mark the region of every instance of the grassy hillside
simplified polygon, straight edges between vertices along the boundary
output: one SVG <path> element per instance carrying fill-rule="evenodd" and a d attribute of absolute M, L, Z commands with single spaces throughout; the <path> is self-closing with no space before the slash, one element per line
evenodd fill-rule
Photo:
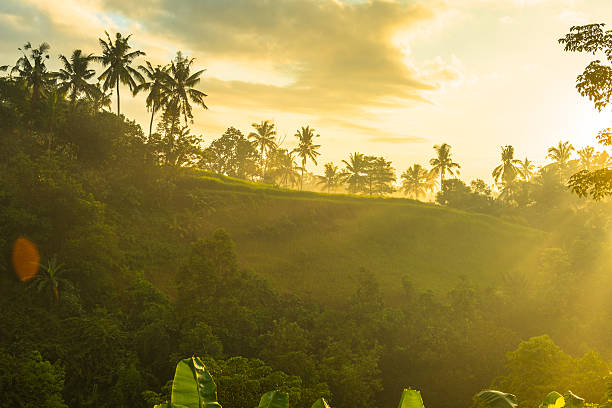
<path fill-rule="evenodd" d="M 143 259 L 135 260 L 135 264 L 146 265 L 146 272 L 152 280 L 172 293 L 173 277 L 185 254 L 185 246 L 174 244 L 203 237 L 218 228 L 226 229 L 235 241 L 240 263 L 271 282 L 277 289 L 331 302 L 353 293 L 358 272 L 363 267 L 375 274 L 386 297 L 395 300 L 403 295 L 402 277 L 407 276 L 421 290 L 442 291 L 454 286 L 462 276 L 482 285 L 496 285 L 505 273 L 525 269 L 532 262 L 547 238 L 544 233 L 485 215 L 461 212 L 404 199 L 381 199 L 283 190 L 213 175 L 199 171 L 177 177 L 173 192 L 165 191 L 153 198 L 158 204 L 152 212 L 125 221 L 135 227 L 127 229 L 140 236 L 130 236 L 126 243 L 144 249 L 129 252 L 142 254 Z"/>

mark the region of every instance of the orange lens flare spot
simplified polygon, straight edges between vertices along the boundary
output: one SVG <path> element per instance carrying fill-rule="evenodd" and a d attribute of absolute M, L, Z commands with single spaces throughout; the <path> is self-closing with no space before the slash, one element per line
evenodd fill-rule
<path fill-rule="evenodd" d="M 22 282 L 26 282 L 34 278 L 38 272 L 40 261 L 40 255 L 34 243 L 23 237 L 19 237 L 14 244 L 12 254 L 12 260 L 13 266 L 19 278 Z"/>

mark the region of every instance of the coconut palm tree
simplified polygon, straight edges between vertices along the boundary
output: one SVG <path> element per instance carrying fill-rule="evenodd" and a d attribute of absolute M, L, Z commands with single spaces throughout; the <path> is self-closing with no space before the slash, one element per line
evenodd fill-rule
<path fill-rule="evenodd" d="M 507 185 L 511 183 L 515 180 L 516 176 L 520 174 L 520 169 L 516 166 L 521 164 L 520 160 L 514 158 L 514 149 L 512 145 L 502 146 L 501 161 L 503 162 L 493 170 L 492 175 L 496 183 L 500 183 L 500 179 L 502 184 Z"/>
<path fill-rule="evenodd" d="M 595 155 L 594 164 L 599 168 L 608 168 L 612 162 L 612 158 L 605 150 Z"/>
<path fill-rule="evenodd" d="M 264 154 L 269 155 L 269 152 L 277 148 L 276 137 L 276 132 L 275 125 L 270 121 L 266 120 L 259 123 L 252 123 L 252 127 L 257 131 L 249 133 L 248 138 L 253 140 L 256 147 L 260 149 L 261 156 L 261 160 L 264 161 Z M 266 170 L 266 166 L 264 166 L 264 174 Z"/>
<path fill-rule="evenodd" d="M 105 91 L 101 85 L 98 83 L 95 85 L 96 91 L 93 95 L 88 95 L 87 99 L 90 105 L 94 112 L 97 112 L 101 110 L 104 111 L 105 108 L 110 112 L 112 101 L 112 90 Z"/>
<path fill-rule="evenodd" d="M 49 56 L 48 52 L 50 48 L 49 44 L 44 42 L 34 49 L 29 41 L 23 47 L 18 49 L 22 52 L 22 56 L 17 60 L 16 64 L 11 71 L 11 75 L 16 74 L 17 80 L 22 81 L 27 89 L 31 89 L 31 103 L 34 107 L 46 91 L 54 82 L 56 75 L 48 70 L 45 63 Z"/>
<path fill-rule="evenodd" d="M 519 171 L 521 175 L 525 181 L 529 181 L 534 174 L 535 164 L 527 158 L 525 158 L 524 161 L 520 162 L 519 165 Z"/>
<path fill-rule="evenodd" d="M 595 160 L 595 156 L 594 147 L 590 146 L 585 146 L 585 147 L 577 151 L 580 158 L 580 163 L 583 169 L 590 170 L 593 166 Z"/>
<path fill-rule="evenodd" d="M 195 59 L 185 57 L 179 51 L 172 62 L 166 75 L 166 79 L 169 92 L 168 106 L 177 115 L 183 115 L 186 126 L 189 120 L 193 121 L 192 107 L 191 103 L 198 105 L 205 109 L 208 109 L 204 101 L 207 94 L 195 88 L 201 80 L 200 77 L 206 70 L 200 70 L 193 73 L 191 71 Z"/>
<path fill-rule="evenodd" d="M 444 178 L 447 173 L 452 176 L 456 174 L 459 175 L 459 170 L 453 170 L 456 169 L 460 169 L 460 165 L 452 161 L 450 150 L 451 146 L 446 143 L 441 144 L 443 145 L 434 145 L 434 149 L 436 152 L 436 157 L 430 160 L 430 164 L 432 167 L 432 174 L 437 176 L 438 174 L 440 177 L 440 185 L 441 189 L 444 189 Z"/>
<path fill-rule="evenodd" d="M 402 187 L 404 194 L 411 194 L 413 198 L 418 200 L 420 196 L 433 188 L 431 173 L 420 165 L 415 163 L 412 167 L 410 167 L 400 176 L 402 181 Z"/>
<path fill-rule="evenodd" d="M 356 193 L 363 190 L 366 180 L 365 172 L 368 166 L 368 162 L 363 154 L 355 152 L 349 156 L 349 161 L 344 160 L 342 161 L 345 165 L 344 178 L 349 187 L 349 192 Z"/>
<path fill-rule="evenodd" d="M 321 154 L 317 151 L 320 147 L 320 145 L 314 145 L 313 138 L 321 136 L 314 133 L 314 129 L 307 126 L 296 132 L 295 136 L 299 141 L 298 145 L 292 152 L 302 159 L 300 183 L 300 191 L 303 187 L 304 172 L 307 160 L 309 158 L 317 165 L 316 157 Z"/>
<path fill-rule="evenodd" d="M 104 67 L 109 67 L 97 78 L 103 81 L 103 89 L 107 90 L 114 87 L 116 91 L 117 101 L 117 114 L 120 115 L 120 92 L 119 88 L 120 84 L 127 85 L 132 92 L 137 86 L 137 81 L 143 82 L 144 80 L 141 74 L 134 68 L 131 65 L 134 59 L 140 56 L 144 56 L 146 54 L 140 50 L 130 51 L 131 47 L 128 43 L 131 36 L 123 37 L 121 33 L 116 33 L 115 41 L 112 40 L 109 34 L 105 31 L 107 41 L 100 38 L 99 42 L 102 49 L 102 55 L 94 57 L 96 61 L 100 62 Z"/>
<path fill-rule="evenodd" d="M 133 92 L 134 96 L 141 92 L 146 91 L 148 92 L 146 99 L 146 107 L 151 113 L 149 132 L 149 138 L 151 138 L 153 121 L 156 113 L 168 103 L 170 92 L 167 79 L 168 67 L 163 67 L 159 65 L 155 67 L 148 61 L 146 61 L 145 65 L 139 65 L 138 69 L 142 74 L 143 80 L 134 88 Z"/>
<path fill-rule="evenodd" d="M 571 156 L 571 152 L 575 150 L 573 146 L 569 141 L 563 142 L 559 141 L 557 146 L 549 147 L 547 157 L 555 162 L 559 169 L 565 170 L 568 162 Z"/>
<path fill-rule="evenodd" d="M 324 175 L 320 176 L 317 176 L 319 183 L 317 184 L 323 185 L 327 188 L 327 192 L 335 191 L 337 187 L 342 183 L 343 174 L 338 171 L 338 167 L 331 162 L 325 164 L 325 168 Z"/>
<path fill-rule="evenodd" d="M 280 184 L 286 187 L 290 184 L 294 186 L 297 182 L 299 175 L 297 171 L 299 169 L 292 153 L 285 149 L 274 149 L 270 162 L 274 163 L 273 170 L 275 178 L 279 180 Z"/>
<path fill-rule="evenodd" d="M 88 98 L 98 91 L 96 86 L 87 82 L 90 79 L 95 75 L 95 70 L 89 68 L 89 63 L 94 60 L 93 54 L 84 55 L 81 50 L 78 49 L 73 51 L 69 61 L 63 54 L 59 58 L 64 67 L 58 71 L 57 76 L 60 80 L 58 88 L 60 92 L 68 92 L 71 103 L 74 108 L 78 94 L 83 94 Z"/>

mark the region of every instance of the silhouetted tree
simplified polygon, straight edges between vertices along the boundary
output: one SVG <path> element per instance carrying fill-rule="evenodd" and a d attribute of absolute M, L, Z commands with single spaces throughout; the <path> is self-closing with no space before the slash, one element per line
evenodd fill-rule
<path fill-rule="evenodd" d="M 492 175 L 496 183 L 500 183 L 500 179 L 503 185 L 507 185 L 513 182 L 520 173 L 520 171 L 517 165 L 520 165 L 520 160 L 514 159 L 514 150 L 513 146 L 508 145 L 502 147 L 501 159 L 502 163 L 493 170 Z"/>
<path fill-rule="evenodd" d="M 303 188 L 303 181 L 305 168 L 307 159 L 310 159 L 317 165 L 316 157 L 320 155 L 318 151 L 320 145 L 314 144 L 314 138 L 321 136 L 314 133 L 314 129 L 307 126 L 297 131 L 295 135 L 299 142 L 297 147 L 292 150 L 302 159 L 301 167 L 300 190 Z"/>
<path fill-rule="evenodd" d="M 151 116 L 149 128 L 149 137 L 151 137 L 152 131 L 152 127 L 155 114 L 168 103 L 170 90 L 168 84 L 167 77 L 168 67 L 163 67 L 159 65 L 155 67 L 148 61 L 146 61 L 145 65 L 138 66 L 138 70 L 142 73 L 142 81 L 133 90 L 134 95 L 144 91 L 148 92 L 146 99 L 146 106 L 151 113 Z"/>
<path fill-rule="evenodd" d="M 593 166 L 595 159 L 594 147 L 590 146 L 585 146 L 585 147 L 577 151 L 580 158 L 580 162 L 581 166 L 584 170 L 590 170 Z"/>
<path fill-rule="evenodd" d="M 88 95 L 87 99 L 91 106 L 91 109 L 95 112 L 103 110 L 106 108 L 110 112 L 112 101 L 112 90 L 104 90 L 100 83 L 95 84 L 96 91 L 93 95 Z"/>
<path fill-rule="evenodd" d="M 367 184 L 367 188 L 366 192 L 371 196 L 374 194 L 381 195 L 392 193 L 394 190 L 392 184 L 395 180 L 395 173 L 390 161 L 386 161 L 383 157 L 367 156 L 365 157 L 366 165 L 364 171 Z"/>
<path fill-rule="evenodd" d="M 237 128 L 229 127 L 221 137 L 213 141 L 204 151 L 201 163 L 203 167 L 219 174 L 223 174 L 244 179 L 251 178 L 258 174 L 259 154 L 253 143 L 246 138 Z"/>
<path fill-rule="evenodd" d="M 413 198 L 418 200 L 420 196 L 431 190 L 433 187 L 433 180 L 430 172 L 418 164 L 414 164 L 413 166 L 408 168 L 401 176 L 402 182 L 402 186 L 404 194 L 411 194 Z"/>
<path fill-rule="evenodd" d="M 526 158 L 521 162 L 519 164 L 519 171 L 523 179 L 528 182 L 530 180 L 534 173 L 534 169 L 535 167 L 532 161 L 531 161 L 527 158 Z"/>
<path fill-rule="evenodd" d="M 295 160 L 292 152 L 290 152 L 286 149 L 276 149 L 271 152 L 268 164 L 269 172 L 275 182 L 278 182 L 285 187 L 297 184 L 299 179 L 298 166 Z"/>
<path fill-rule="evenodd" d="M 253 140 L 255 142 L 255 146 L 260 149 L 260 155 L 263 162 L 265 156 L 266 160 L 271 152 L 277 148 L 276 137 L 276 131 L 274 123 L 267 120 L 258 123 L 252 123 L 252 127 L 257 131 L 249 133 L 248 138 Z M 262 163 L 262 166 L 265 174 L 267 163 Z"/>
<path fill-rule="evenodd" d="M 59 79 L 59 88 L 60 92 L 67 92 L 73 108 L 80 93 L 89 98 L 94 97 L 98 90 L 96 86 L 87 82 L 90 79 L 95 75 L 95 70 L 88 67 L 89 63 L 94 60 L 93 54 L 84 55 L 80 49 L 74 50 L 69 61 L 63 54 L 59 57 L 63 67 L 58 72 L 57 76 Z"/>
<path fill-rule="evenodd" d="M 331 162 L 325 164 L 324 176 L 317 176 L 320 185 L 324 185 L 326 188 L 328 193 L 335 190 L 341 183 L 343 176 L 338 170 L 338 167 Z"/>
<path fill-rule="evenodd" d="M 171 64 L 166 76 L 169 90 L 169 99 L 168 104 L 172 106 L 172 109 L 176 109 L 177 114 L 182 115 L 187 125 L 188 120 L 193 121 L 192 107 L 191 103 L 198 105 L 205 109 L 208 109 L 204 101 L 207 94 L 195 88 L 201 81 L 200 77 L 205 71 L 204 69 L 192 73 L 191 71 L 195 58 L 184 57 L 179 51 Z"/>
<path fill-rule="evenodd" d="M 548 158 L 554 161 L 556 165 L 562 172 L 566 170 L 568 162 L 571 156 L 571 152 L 575 150 L 572 144 L 568 141 L 565 142 L 559 141 L 558 146 L 549 147 L 547 157 Z"/>
<path fill-rule="evenodd" d="M 348 185 L 348 188 L 351 193 L 356 193 L 362 191 L 366 183 L 365 171 L 367 163 L 363 154 L 355 152 L 349 155 L 349 161 L 344 160 L 342 161 L 345 165 L 345 169 L 344 173 L 345 181 Z"/>
<path fill-rule="evenodd" d="M 434 149 L 436 152 L 436 157 L 430 160 L 430 165 L 432 166 L 432 170 L 433 174 L 440 176 L 440 182 L 441 190 L 445 188 L 444 180 L 446 173 L 452 176 L 459 174 L 460 165 L 452 161 L 450 150 L 451 146 L 446 143 L 441 144 L 443 145 L 434 145 Z"/>
<path fill-rule="evenodd" d="M 165 110 L 161 120 L 158 125 L 157 132 L 149 138 L 149 143 L 153 148 L 158 157 L 160 162 L 166 165 L 178 167 L 194 163 L 197 158 L 201 156 L 202 150 L 200 146 L 201 142 L 200 138 L 191 134 L 188 126 L 181 126 L 178 116 L 169 111 Z"/>
<path fill-rule="evenodd" d="M 11 75 L 16 75 L 16 79 L 24 84 L 25 87 L 31 91 L 31 105 L 35 107 L 40 99 L 55 81 L 55 74 L 47 70 L 46 61 L 49 57 L 48 52 L 50 48 L 49 44 L 44 42 L 34 49 L 29 41 L 23 47 L 18 49 L 22 52 L 22 56 L 17 60 L 16 64 L 11 71 Z"/>
<path fill-rule="evenodd" d="M 120 115 L 120 97 L 119 84 L 125 84 L 132 91 L 138 86 L 136 81 L 143 82 L 144 80 L 141 74 L 135 69 L 131 65 L 134 59 L 140 56 L 144 56 L 146 54 L 140 50 L 130 51 L 131 47 L 128 43 L 131 36 L 123 37 L 121 33 L 116 33 L 114 43 L 107 31 L 106 33 L 107 40 L 99 38 L 99 42 L 102 49 L 102 55 L 94 57 L 96 61 L 100 62 L 104 67 L 109 67 L 97 78 L 103 81 L 103 89 L 107 90 L 114 87 L 116 92 L 117 100 L 117 114 Z"/>

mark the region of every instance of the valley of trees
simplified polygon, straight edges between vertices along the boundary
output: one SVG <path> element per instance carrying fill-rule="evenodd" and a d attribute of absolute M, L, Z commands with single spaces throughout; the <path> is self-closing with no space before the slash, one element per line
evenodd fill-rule
<path fill-rule="evenodd" d="M 131 49 L 131 36 L 105 34 L 100 40 L 99 55 L 79 50 L 59 57 L 60 70 L 52 71 L 49 45 L 23 45 L 18 61 L 1 67 L 0 91 L 0 249 L 6 258 L 0 267 L 0 407 L 151 407 L 169 400 L 176 362 L 195 355 L 203 360 L 218 384 L 219 402 L 226 408 L 255 407 L 264 392 L 276 390 L 289 394 L 292 407 L 307 407 L 323 396 L 334 408 L 393 406 L 406 386 L 421 390 L 428 407 L 480 406 L 474 395 L 488 386 L 516 394 L 522 407 L 537 408 L 550 390 L 571 391 L 593 403 L 606 403 L 612 365 L 612 273 L 610 251 L 609 157 L 604 148 L 576 148 L 564 140 L 544 152 L 551 163 L 537 170 L 530 159 L 516 157 L 513 145 L 502 146 L 492 186 L 479 179 L 466 183 L 458 178 L 461 164 L 454 162 L 449 144 L 435 145 L 427 167 L 416 163 L 398 175 L 388 159 L 351 151 L 341 163 L 325 163 L 323 175 L 313 175 L 307 167 L 321 161 L 319 149 L 326 139 L 307 124 L 296 131 L 294 148 L 277 136 L 274 122 L 263 120 L 244 132 L 232 127 L 207 145 L 190 130 L 196 109 L 206 109 L 204 92 L 198 89 L 203 72 L 194 59 L 179 52 L 165 66 L 146 61 L 144 51 Z M 438 292 L 414 283 L 418 270 L 407 267 L 401 281 L 394 282 L 402 297 L 390 299 L 380 285 L 381 276 L 364 267 L 351 271 L 350 294 L 332 299 L 275 288 L 264 275 L 241 264 L 234 239 L 225 228 L 248 209 L 271 218 L 270 197 L 283 201 L 296 212 L 281 214 L 282 224 L 268 225 L 264 219 L 248 219 L 262 237 L 299 243 L 302 256 L 287 266 L 307 269 L 310 245 L 342 221 L 360 225 L 367 220 L 333 208 L 406 205 L 405 211 L 424 211 L 467 220 L 477 226 L 511 225 L 544 237 L 545 245 L 532 254 L 516 253 L 534 261 L 491 281 L 481 282 L 467 275 L 450 283 L 451 289 Z M 145 94 L 150 119 L 147 130 L 120 113 L 125 91 Z M 597 38 L 601 25 L 573 28 L 565 42 L 570 51 L 594 51 L 579 44 L 588 32 Z M 445 270 L 461 269 L 464 254 L 433 245 L 425 249 L 432 258 L 444 255 Z M 385 253 L 414 249 L 387 247 L 365 240 L 359 252 L 380 254 L 375 261 L 385 267 Z M 436 229 L 435 222 L 398 232 L 422 238 Z M 585 96 L 597 92 L 585 72 Z M 597 51 L 611 51 L 608 31 Z M 440 226 L 449 240 L 456 232 L 450 223 Z M 333 258 L 325 275 L 340 277 Z M 429 194 L 437 204 L 416 202 Z M 604 108 L 610 99 L 596 99 L 597 108 Z M 603 132 L 599 140 L 609 146 L 609 133 Z M 261 256 L 282 258 L 284 254 L 270 252 Z M 338 242 L 338 262 L 346 253 Z M 109 111 L 114 97 L 117 112 Z M 391 198 L 403 194 L 414 200 Z"/>

